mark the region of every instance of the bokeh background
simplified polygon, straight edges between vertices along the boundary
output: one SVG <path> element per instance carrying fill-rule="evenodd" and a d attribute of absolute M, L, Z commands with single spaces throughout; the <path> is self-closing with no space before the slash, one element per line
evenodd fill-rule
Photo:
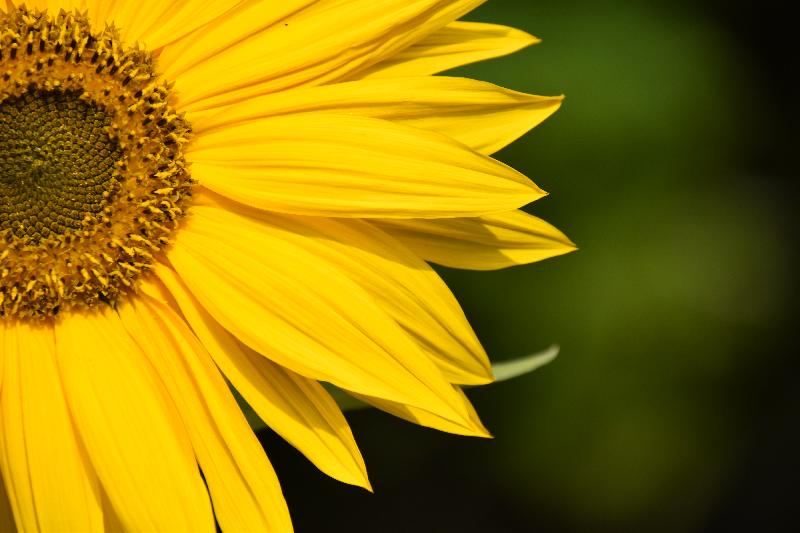
<path fill-rule="evenodd" d="M 800 446 L 797 341 L 791 327 L 796 325 L 796 189 L 792 154 L 798 149 L 796 88 L 789 83 L 789 39 L 793 32 L 777 3 L 593 0 L 494 0 L 466 18 L 518 26 L 544 39 L 543 43 L 510 57 L 462 69 L 456 72 L 536 94 L 567 94 L 565 105 L 554 117 L 497 156 L 527 174 L 552 195 L 529 208 L 561 228 L 581 247 L 577 253 L 528 266 L 490 273 L 442 271 L 494 360 L 512 358 L 561 344 L 559 359 L 531 375 L 469 393 L 496 439 L 472 440 L 429 431 L 369 410 L 348 415 L 370 470 L 375 495 L 328 480 L 268 431 L 261 434 L 281 478 L 299 532 L 756 531 L 789 531 L 796 520 Z"/>

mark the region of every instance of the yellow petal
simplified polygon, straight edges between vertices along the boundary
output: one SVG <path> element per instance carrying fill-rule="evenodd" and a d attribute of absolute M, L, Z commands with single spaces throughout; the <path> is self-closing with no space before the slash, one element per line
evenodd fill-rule
<path fill-rule="evenodd" d="M 514 209 L 542 197 L 545 193 L 526 177 L 500 163 L 440 134 L 373 118 L 315 113 L 307 113 L 266 118 L 213 131 L 197 139 L 190 149 L 193 177 L 210 190 L 253 207 L 301 215 L 375 218 L 430 218 L 475 216 Z"/>
<path fill-rule="evenodd" d="M 521 211 L 511 211 L 503 213 L 475 218 L 462 218 L 442 220 L 382 220 L 375 223 L 398 239 L 425 260 L 453 268 L 480 270 L 493 270 L 542 260 L 574 251 L 576 247 L 563 233 L 545 221 Z"/>
<path fill-rule="evenodd" d="M 164 0 L 148 0 L 144 5 L 140 0 L 136 2 L 126 2 L 127 12 L 130 29 L 123 22 L 119 22 L 124 37 L 130 42 L 143 42 L 147 49 L 153 51 L 170 44 L 190 34 L 222 16 L 232 8 L 232 0 L 188 0 L 164 2 Z M 164 61 L 160 60 L 160 68 L 164 69 Z M 99 3 L 105 3 L 107 0 L 94 0 Z M 113 12 L 112 17 L 118 17 L 117 12 Z"/>
<path fill-rule="evenodd" d="M 0 531 L 4 532 L 15 533 L 17 529 L 14 519 L 13 512 L 5 488 L 5 483 L 3 479 L 0 479 Z M 2 10 L 1 5 L 0 10 Z"/>
<path fill-rule="evenodd" d="M 389 57 L 447 24 L 479 5 L 484 0 L 352 0 L 345 2 L 338 0 L 325 0 L 309 5 L 308 1 L 296 0 L 291 2 L 252 2 L 247 6 L 234 11 L 174 46 L 167 47 L 161 57 L 166 65 L 165 76 L 174 81 L 184 110 L 194 111 L 231 103 L 255 96 L 310 84 L 317 85 L 336 81 Z"/>
<path fill-rule="evenodd" d="M 61 317 L 56 326 L 57 356 L 67 399 L 73 419 L 91 462 L 116 513 L 127 530 L 215 531 L 207 490 L 199 473 L 185 429 L 158 377 L 143 354 L 127 333 L 115 312 L 102 304 L 87 314 L 74 313 Z"/>
<path fill-rule="evenodd" d="M 75 8 L 82 9 L 86 9 L 87 0 L 6 0 L 6 4 L 10 10 L 15 6 L 20 6 L 25 5 L 31 10 L 35 9 L 42 10 L 48 10 L 50 13 L 57 14 L 60 9 L 71 9 Z"/>
<path fill-rule="evenodd" d="M 168 258 L 186 285 L 211 316 L 247 346 L 279 364 L 309 378 L 333 383 L 342 388 L 423 408 L 457 422 L 468 423 L 463 406 L 437 368 L 417 348 L 397 325 L 364 290 L 324 259 L 286 240 L 272 228 L 219 209 L 195 206 L 187 224 L 178 235 Z"/>
<path fill-rule="evenodd" d="M 277 478 L 261 446 L 249 426 L 218 369 L 208 354 L 182 319 L 166 305 L 146 296 L 119 307 L 120 316 L 126 328 L 153 365 L 179 409 L 211 494 L 216 518 L 224 531 L 290 531 L 292 526 Z"/>
<path fill-rule="evenodd" d="M 169 79 L 177 79 L 180 75 L 197 68 L 202 68 L 203 64 L 223 54 L 231 54 L 231 48 L 263 38 L 264 33 L 271 32 L 273 40 L 272 45 L 278 45 L 275 38 L 285 36 L 288 22 L 292 18 L 303 14 L 304 10 L 320 4 L 319 0 L 283 0 L 279 2 L 255 1 L 251 0 L 239 3 L 224 16 L 216 19 L 201 32 L 186 36 L 172 43 L 163 50 L 159 59 L 165 62 L 164 75 Z"/>
<path fill-rule="evenodd" d="M 275 364 L 239 343 L 212 318 L 194 298 L 175 273 L 167 267 L 157 266 L 156 273 L 168 288 L 192 328 L 230 382 L 267 425 L 294 446 L 325 473 L 343 482 L 370 488 L 365 466 L 348 424 L 335 402 L 320 384 Z"/>
<path fill-rule="evenodd" d="M 209 112 L 189 115 L 194 129 L 200 136 L 217 129 L 272 116 L 306 112 L 327 112 L 378 118 L 444 134 L 477 151 L 488 155 L 501 149 L 546 119 L 561 106 L 562 97 L 542 97 L 509 90 L 487 83 L 466 78 L 429 77 L 366 80 L 307 88 L 261 96 Z"/>
<path fill-rule="evenodd" d="M 6 328 L 5 324 L 5 320 L 0 320 L 0 393 L 2 393 L 4 372 L 5 365 L 4 360 L 5 354 L 4 356 L 5 349 L 3 348 L 5 345 L 5 332 Z"/>
<path fill-rule="evenodd" d="M 113 1 L 104 0 L 71 0 L 71 4 L 65 8 L 87 9 L 93 28 L 102 29 L 107 24 L 112 24 L 119 30 L 121 39 L 128 44 L 141 43 L 150 51 L 155 51 L 188 35 L 229 11 L 235 3 L 228 0 L 172 0 L 168 2 L 161 0 Z M 50 4 L 64 4 L 62 0 L 55 1 Z M 163 64 L 159 62 L 161 69 Z"/>
<path fill-rule="evenodd" d="M 419 425 L 454 434 L 488 438 L 492 436 L 481 422 L 476 411 L 467 397 L 459 388 L 454 387 L 469 413 L 472 426 L 468 428 L 421 409 L 381 399 L 350 393 L 353 396 L 375 407 L 400 418 Z"/>
<path fill-rule="evenodd" d="M 356 78 L 386 78 L 431 75 L 460 66 L 510 54 L 539 42 L 537 38 L 517 29 L 499 25 L 482 23 L 455 21 L 395 55 L 354 76 Z"/>
<path fill-rule="evenodd" d="M 6 371 L 6 381 L 0 401 L 1 443 L 0 463 L 17 520 L 24 530 L 57 531 L 102 531 L 103 521 L 97 479 L 79 448 L 65 400 L 55 358 L 54 332 L 51 324 L 33 325 L 19 323 L 9 326 L 4 347 Z"/>
<path fill-rule="evenodd" d="M 121 38 L 128 45 L 142 43 L 149 51 L 156 51 L 160 48 L 177 41 L 220 17 L 243 1 L 233 2 L 226 0 L 134 0 L 14 0 L 12 4 L 25 5 L 30 9 L 48 10 L 49 14 L 58 14 L 60 10 L 87 12 L 90 22 L 95 30 L 101 30 L 110 24 L 118 29 Z M 160 60 L 160 67 L 164 66 Z"/>
<path fill-rule="evenodd" d="M 124 532 L 125 528 L 110 502 L 106 493 L 102 490 L 102 506 L 104 521 L 104 530 L 107 532 Z"/>
<path fill-rule="evenodd" d="M 317 217 L 278 216 L 259 212 L 258 217 L 271 226 L 285 239 L 331 263 L 366 290 L 379 306 L 401 326 L 452 383 L 477 385 L 493 381 L 488 358 L 466 319 L 457 301 L 438 275 L 423 261 L 386 233 L 363 221 L 353 220 L 335 220 Z"/>

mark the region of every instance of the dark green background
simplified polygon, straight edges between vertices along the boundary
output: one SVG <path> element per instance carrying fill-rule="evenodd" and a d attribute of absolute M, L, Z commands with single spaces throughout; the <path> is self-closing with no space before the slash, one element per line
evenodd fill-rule
<path fill-rule="evenodd" d="M 529 208 L 561 228 L 580 246 L 579 252 L 541 263 L 492 273 L 442 271 L 494 360 L 524 355 L 558 341 L 563 350 L 556 362 L 532 375 L 470 393 L 495 439 L 484 441 L 455 437 L 413 426 L 376 412 L 353 412 L 350 417 L 377 492 L 373 496 L 327 479 L 271 434 L 262 435 L 281 478 L 299 532 L 334 531 L 366 532 L 669 531 L 783 530 L 795 503 L 798 446 L 795 341 L 786 335 L 796 288 L 794 189 L 787 154 L 797 147 L 794 95 L 783 74 L 790 62 L 781 58 L 790 31 L 767 3 L 495 0 L 467 18 L 518 26 L 544 39 L 543 43 L 513 56 L 461 70 L 457 73 L 537 94 L 567 94 L 563 110 L 497 157 L 526 173 L 552 195 Z"/>

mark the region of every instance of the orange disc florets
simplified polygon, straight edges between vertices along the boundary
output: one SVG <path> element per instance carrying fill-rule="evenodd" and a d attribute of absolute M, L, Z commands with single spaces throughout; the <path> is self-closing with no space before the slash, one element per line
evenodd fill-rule
<path fill-rule="evenodd" d="M 172 108 L 169 84 L 156 75 L 152 54 L 137 47 L 123 47 L 113 27 L 93 32 L 85 15 L 63 11 L 54 15 L 21 7 L 0 15 L 0 316 L 24 318 L 47 317 L 72 307 L 91 307 L 100 302 L 112 302 L 135 288 L 136 278 L 149 269 L 155 255 L 164 248 L 184 211 L 192 186 L 183 151 L 190 136 L 190 125 Z"/>

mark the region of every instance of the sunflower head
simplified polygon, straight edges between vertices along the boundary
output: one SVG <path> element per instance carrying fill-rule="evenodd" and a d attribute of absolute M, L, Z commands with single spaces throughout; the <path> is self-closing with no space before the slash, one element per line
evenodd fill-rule
<path fill-rule="evenodd" d="M 455 298 L 429 263 L 481 271 L 527 263 L 570 251 L 574 246 L 556 228 L 518 209 L 546 194 L 527 177 L 490 157 L 558 109 L 562 98 L 529 95 L 473 80 L 431 74 L 533 45 L 536 38 L 508 27 L 457 21 L 482 0 L 24 0 L 7 0 L 0 9 L 0 528 L 7 530 L 5 502 L 20 530 L 119 531 L 291 531 L 291 520 L 275 474 L 233 393 L 234 388 L 259 418 L 329 476 L 369 489 L 365 463 L 334 393 L 352 397 L 414 423 L 462 435 L 489 436 L 461 387 L 492 382 L 491 363 Z"/>
<path fill-rule="evenodd" d="M 169 241 L 169 236 L 184 213 L 193 182 L 186 169 L 184 147 L 192 135 L 188 122 L 174 108 L 169 85 L 155 74 L 153 55 L 137 47 L 124 46 L 113 26 L 94 33 L 85 15 L 63 10 L 55 14 L 22 7 L 0 15 L 0 181 L 0 314 L 7 317 L 44 318 L 69 309 L 93 307 L 101 302 L 112 303 L 132 289 L 138 276 L 151 268 L 153 258 Z"/>

